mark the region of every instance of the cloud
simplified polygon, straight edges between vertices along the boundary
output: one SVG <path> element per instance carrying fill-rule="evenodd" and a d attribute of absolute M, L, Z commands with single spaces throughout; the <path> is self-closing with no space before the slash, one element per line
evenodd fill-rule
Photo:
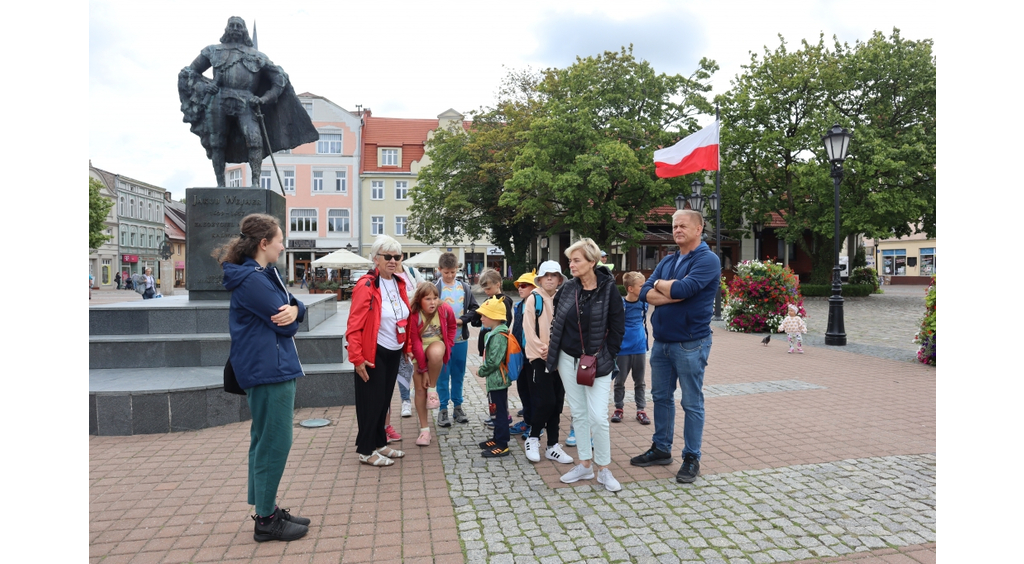
<path fill-rule="evenodd" d="M 533 33 L 538 45 L 531 58 L 542 64 L 561 68 L 573 64 L 577 56 L 583 57 L 599 55 L 606 51 L 617 51 L 632 44 L 634 57 L 650 62 L 657 72 L 688 75 L 695 70 L 700 59 L 705 56 L 706 40 L 700 21 L 681 9 L 674 8 L 658 13 L 647 14 L 639 19 L 618 20 L 603 14 L 551 13 L 536 24 Z"/>

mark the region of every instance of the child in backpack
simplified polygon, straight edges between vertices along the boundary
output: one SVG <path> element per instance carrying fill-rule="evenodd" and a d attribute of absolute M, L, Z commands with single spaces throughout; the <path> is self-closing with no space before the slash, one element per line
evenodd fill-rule
<path fill-rule="evenodd" d="M 409 343 L 407 352 L 410 362 L 414 363 L 415 404 L 420 426 L 420 432 L 415 444 L 427 447 L 430 443 L 430 433 L 428 425 L 427 390 L 435 385 L 443 364 L 449 361 L 456 331 L 455 315 L 450 306 L 440 300 L 439 293 L 435 285 L 429 282 L 421 282 L 417 288 L 411 304 L 408 320 Z"/>
<path fill-rule="evenodd" d="M 492 297 L 483 303 L 477 311 L 481 318 L 481 324 L 489 329 L 484 345 L 484 361 L 478 372 L 478 376 L 486 379 L 487 390 L 495 409 L 494 417 L 496 421 L 505 421 L 508 417 L 507 391 L 511 384 L 507 371 L 506 356 L 509 345 L 509 339 L 515 340 L 510 334 L 505 319 L 506 312 L 501 300 Z M 508 444 L 510 436 L 509 426 L 506 424 L 494 425 L 493 439 L 479 443 L 482 456 L 487 458 L 509 456 Z"/>
<path fill-rule="evenodd" d="M 503 294 L 501 289 L 502 283 L 501 276 L 495 269 L 486 268 L 479 274 L 479 284 L 488 298 L 500 300 L 505 306 L 506 314 L 503 321 L 506 326 L 511 325 L 513 320 L 512 307 L 512 300 Z M 484 346 L 486 334 L 490 330 L 484 325 L 480 331 L 478 339 L 478 348 L 480 356 L 484 356 Z M 484 423 L 488 426 L 492 426 L 498 419 L 494 419 L 494 402 L 490 401 L 489 409 L 490 419 Z M 481 326 L 481 316 L 475 312 L 470 324 L 474 326 Z M 506 425 L 511 425 L 512 421 L 508 418 Z"/>
<path fill-rule="evenodd" d="M 648 341 L 646 322 L 648 304 L 639 300 L 640 291 L 646 279 L 641 273 L 634 271 L 624 274 L 623 281 L 627 293 L 623 300 L 625 315 L 625 330 L 622 344 L 617 361 L 619 373 L 614 382 L 614 399 L 615 409 L 610 422 L 622 422 L 626 379 L 632 373 L 634 385 L 634 397 L 636 408 L 636 418 L 643 426 L 652 423 L 645 412 L 646 403 L 645 396 L 645 371 L 647 359 Z"/>
<path fill-rule="evenodd" d="M 469 285 L 456 279 L 459 264 L 456 255 L 450 252 L 445 252 L 440 256 L 438 266 L 442 278 L 435 283 L 442 301 L 450 306 L 456 317 L 457 330 L 449 361 L 445 363 L 437 380 L 437 389 L 439 409 L 436 423 L 438 427 L 451 427 L 453 418 L 457 423 L 468 423 L 469 419 L 465 414 L 463 407 L 463 387 L 468 350 L 469 324 L 474 315 L 478 305 Z M 450 419 L 448 409 L 449 400 L 455 406 Z"/>
<path fill-rule="evenodd" d="M 510 427 L 510 433 L 522 435 L 524 439 L 528 436 L 533 412 L 529 385 L 532 378 L 532 368 L 529 362 L 524 362 L 522 370 L 517 380 L 517 389 L 522 406 L 522 413 L 523 419 Z M 525 346 L 523 331 L 524 306 L 526 299 L 535 288 L 536 268 L 531 272 L 523 273 L 515 283 L 521 300 L 513 308 L 513 319 L 512 332 L 521 346 Z"/>
<path fill-rule="evenodd" d="M 779 331 L 787 333 L 787 337 L 789 345 L 788 353 L 794 353 L 793 342 L 795 339 L 797 344 L 796 352 L 803 355 L 802 344 L 802 333 L 807 333 L 807 328 L 803 318 L 799 316 L 799 308 L 794 304 L 788 304 L 788 315 L 780 325 Z"/>

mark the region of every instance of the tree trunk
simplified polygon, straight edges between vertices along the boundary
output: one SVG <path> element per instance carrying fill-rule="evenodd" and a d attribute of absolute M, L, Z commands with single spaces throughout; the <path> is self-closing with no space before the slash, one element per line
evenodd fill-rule
<path fill-rule="evenodd" d="M 812 269 L 810 279 L 807 283 L 816 284 L 831 284 L 832 272 L 834 265 L 834 247 L 833 240 L 817 233 L 812 233 L 813 251 L 809 253 L 812 261 Z"/>

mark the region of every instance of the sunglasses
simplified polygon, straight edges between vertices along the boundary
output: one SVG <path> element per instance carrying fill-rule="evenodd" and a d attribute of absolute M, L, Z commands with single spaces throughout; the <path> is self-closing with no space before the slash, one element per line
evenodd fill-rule
<path fill-rule="evenodd" d="M 535 286 L 528 284 L 523 283 L 523 284 L 516 285 L 518 289 L 531 288 L 535 287 Z"/>
<path fill-rule="evenodd" d="M 402 255 L 398 254 L 394 255 L 388 254 L 378 254 L 377 256 L 381 257 L 383 259 L 387 262 L 393 260 L 398 261 L 402 260 Z"/>

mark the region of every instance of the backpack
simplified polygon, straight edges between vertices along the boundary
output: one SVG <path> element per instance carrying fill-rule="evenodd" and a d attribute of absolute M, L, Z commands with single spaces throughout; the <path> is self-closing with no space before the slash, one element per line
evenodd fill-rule
<path fill-rule="evenodd" d="M 535 296 L 535 331 L 538 338 L 540 337 L 539 328 L 539 320 L 542 314 L 543 310 L 543 299 L 539 293 L 535 289 L 530 294 Z"/>
<path fill-rule="evenodd" d="M 506 356 L 505 360 L 501 365 L 504 369 L 506 376 L 510 382 L 516 381 L 524 365 L 524 354 L 520 345 L 514 336 L 507 332 L 502 332 L 497 335 L 503 335 L 507 338 Z"/>

